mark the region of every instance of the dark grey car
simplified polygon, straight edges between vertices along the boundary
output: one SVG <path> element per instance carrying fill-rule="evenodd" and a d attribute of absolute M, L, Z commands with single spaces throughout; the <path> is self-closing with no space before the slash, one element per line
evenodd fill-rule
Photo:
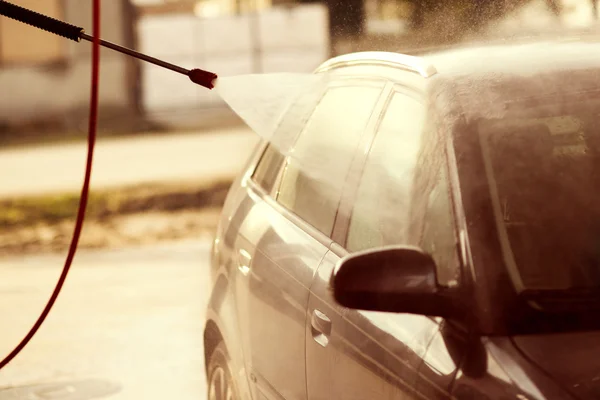
<path fill-rule="evenodd" d="M 205 347 L 210 399 L 600 399 L 600 130 L 598 122 L 600 99 L 600 48 L 597 44 L 538 43 L 529 45 L 480 47 L 433 54 L 422 59 L 391 53 L 358 53 L 330 60 L 315 72 L 329 77 L 325 89 L 305 92 L 283 117 L 278 130 L 296 138 L 289 152 L 261 142 L 229 193 L 215 239 L 212 256 L 213 289 L 206 322 Z"/>

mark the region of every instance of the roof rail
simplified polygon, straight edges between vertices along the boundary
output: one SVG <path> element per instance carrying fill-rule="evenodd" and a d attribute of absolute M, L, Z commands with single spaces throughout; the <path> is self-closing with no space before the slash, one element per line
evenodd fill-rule
<path fill-rule="evenodd" d="M 319 66 L 315 72 L 324 72 L 342 66 L 363 64 L 374 65 L 383 65 L 393 67 L 399 67 L 417 73 L 425 78 L 429 78 L 437 73 L 436 68 L 422 58 L 399 53 L 371 51 L 373 52 L 360 52 L 352 53 L 335 57 L 325 62 Z"/>

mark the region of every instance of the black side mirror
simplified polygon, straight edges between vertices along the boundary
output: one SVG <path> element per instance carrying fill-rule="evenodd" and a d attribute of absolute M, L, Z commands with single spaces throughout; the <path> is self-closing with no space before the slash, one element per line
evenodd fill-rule
<path fill-rule="evenodd" d="M 365 310 L 418 314 L 422 315 L 448 317 L 452 314 L 452 301 L 443 295 L 443 290 L 437 285 L 436 266 L 431 256 L 417 247 L 407 246 L 393 246 L 351 254 L 339 261 L 332 275 L 332 285 L 334 297 L 339 304 L 346 307 Z"/>

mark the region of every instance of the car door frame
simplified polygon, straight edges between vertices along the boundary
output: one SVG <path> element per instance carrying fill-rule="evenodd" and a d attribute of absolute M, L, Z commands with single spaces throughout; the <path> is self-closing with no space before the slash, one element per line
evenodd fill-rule
<path fill-rule="evenodd" d="M 400 95 L 416 98 L 426 109 L 427 107 L 424 85 L 424 80 L 419 76 L 407 71 L 403 71 L 398 81 L 389 81 L 386 85 L 381 106 L 371 120 L 369 134 L 363 138 L 352 164 L 350 173 L 351 179 L 346 184 L 334 225 L 331 244 L 329 250 L 337 257 L 342 258 L 350 253 L 345 247 L 351 220 L 352 212 L 360 186 L 363 171 L 367 164 L 370 150 L 378 132 L 377 130 L 385 116 L 388 107 L 395 96 Z M 432 329 L 428 340 L 424 345 L 424 357 L 431 342 L 439 330 L 440 323 L 439 319 L 423 316 L 432 321 Z M 420 378 L 418 374 L 423 359 L 412 365 L 415 388 Z M 347 309 L 338 305 L 339 318 L 346 320 Z M 345 321 L 367 337 L 371 337 L 367 333 L 349 321 Z M 307 313 L 307 335 L 310 330 L 311 321 L 308 308 Z M 311 289 L 311 297 L 316 295 Z M 311 340 L 307 336 L 307 343 Z M 307 364 L 307 368 L 311 367 Z"/>
<path fill-rule="evenodd" d="M 459 261 L 459 269 L 461 276 L 465 276 L 465 268 L 472 264 L 468 244 L 465 213 L 463 208 L 462 195 L 458 181 L 458 172 L 456 162 L 456 156 L 452 142 L 452 127 L 446 127 L 439 123 L 436 129 L 443 131 L 444 137 L 439 149 L 443 153 L 444 161 L 442 165 L 447 179 L 449 201 L 451 202 L 452 215 L 457 242 L 456 251 Z M 347 187 L 342 196 L 339 209 L 334 226 L 330 251 L 340 257 L 350 254 L 345 247 L 351 220 L 352 211 L 359 188 L 360 178 L 368 159 L 370 148 L 377 134 L 376 128 L 381 121 L 377 120 L 368 138 L 363 138 L 362 151 L 358 151 L 352 165 L 353 182 L 347 182 Z M 435 118 L 438 122 L 442 120 L 437 109 L 434 105 L 427 104 L 428 98 L 424 79 L 404 70 L 404 79 L 390 83 L 384 106 L 379 117 L 382 118 L 388 105 L 396 92 L 413 97 L 416 94 L 427 109 L 427 118 Z M 424 384 L 423 380 L 437 388 L 440 392 L 445 393 L 450 397 L 451 383 L 447 387 L 442 387 L 421 374 L 427 350 L 418 368 L 417 386 Z M 426 317 L 434 321 L 440 329 L 446 321 L 440 318 Z M 468 282 L 462 279 L 461 285 L 469 286 Z M 440 334 L 438 328 L 438 333 L 433 337 L 431 343 L 436 336 Z M 412 94 L 406 94 L 407 90 Z"/>
<path fill-rule="evenodd" d="M 279 167 L 277 177 L 270 191 L 266 191 L 252 179 L 254 173 L 269 143 L 268 141 L 264 140 L 258 152 L 257 160 L 241 182 L 246 186 L 288 220 L 307 232 L 314 238 L 328 247 L 333 243 L 341 207 L 344 203 L 349 189 L 355 183 L 350 181 L 354 175 L 353 173 L 356 162 L 362 159 L 367 160 L 361 156 L 361 149 L 364 153 L 365 146 L 369 146 L 375 135 L 375 130 L 380 121 L 373 116 L 378 114 L 381 116 L 391 97 L 393 84 L 386 83 L 381 85 L 381 92 L 365 129 L 366 133 L 361 140 L 355 152 L 349 171 L 350 178 L 346 182 L 341 197 L 333 227 L 331 237 L 321 232 L 292 211 L 280 204 L 277 200 L 285 170 L 287 156 L 283 154 L 284 160 Z M 353 75 L 343 75 L 331 81 L 321 93 L 317 106 L 327 93 L 330 88 L 346 86 L 349 81 L 358 83 L 370 81 L 373 85 L 384 80 L 372 77 L 364 77 Z M 301 133 L 300 131 L 294 141 L 294 145 Z"/>
<path fill-rule="evenodd" d="M 291 210 L 287 208 L 278 201 L 278 197 L 289 156 L 283 153 L 283 161 L 278 166 L 277 176 L 271 189 L 267 191 L 252 178 L 269 144 L 269 141 L 263 141 L 258 152 L 257 160 L 245 176 L 241 183 L 245 188 L 249 196 L 259 198 L 264 204 L 297 228 L 322 245 L 326 250 L 323 256 L 325 256 L 332 242 L 331 237 L 320 231 Z M 367 136 L 366 130 L 371 127 L 373 116 L 378 114 L 384 103 L 387 85 L 384 80 L 371 77 L 367 79 L 361 79 L 354 76 L 334 78 L 319 94 L 315 107 L 306 117 L 311 118 L 317 106 L 332 88 L 353 86 L 360 87 L 375 87 L 379 89 L 379 93 L 362 137 Z M 301 136 L 302 131 L 301 129 L 294 138 L 292 147 Z M 314 266 L 313 278 L 322 260 Z M 352 162 L 360 147 L 357 146 L 352 155 Z M 307 316 L 305 308 L 304 322 L 305 324 Z M 255 379 L 251 375 L 251 380 L 256 384 Z M 308 284 L 308 291 L 312 280 Z M 338 204 L 336 212 L 340 209 Z M 274 387 L 272 392 L 277 392 Z"/>
<path fill-rule="evenodd" d="M 394 80 L 389 80 L 384 89 L 384 100 L 379 113 L 379 117 L 370 121 L 370 127 L 369 135 L 365 135 L 359 146 L 361 151 L 357 151 L 351 166 L 350 180 L 346 183 L 334 225 L 332 236 L 333 242 L 337 245 L 336 249 L 344 249 L 345 242 L 347 237 L 350 225 L 352 211 L 359 188 L 361 176 L 368 159 L 370 149 L 377 134 L 376 130 L 385 114 L 385 112 L 398 88 L 399 87 L 406 89 L 416 94 L 423 100 L 425 100 L 425 83 L 422 77 L 411 72 L 403 70 L 398 70 L 398 74 Z"/>

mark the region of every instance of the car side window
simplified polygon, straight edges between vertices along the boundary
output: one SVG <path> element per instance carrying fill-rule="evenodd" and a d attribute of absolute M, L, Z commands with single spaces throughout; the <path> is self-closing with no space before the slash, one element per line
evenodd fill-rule
<path fill-rule="evenodd" d="M 459 267 L 455 222 L 452 206 L 443 141 L 434 117 L 428 115 L 426 107 L 414 97 L 401 93 L 395 93 L 382 118 L 365 164 L 351 216 L 346 245 L 348 251 L 353 252 L 390 245 L 415 245 L 432 255 L 437 267 L 438 282 L 444 286 L 458 279 Z"/>
<path fill-rule="evenodd" d="M 253 173 L 252 178 L 263 190 L 270 194 L 276 184 L 279 173 L 285 161 L 284 153 L 289 152 L 291 147 L 306 124 L 308 119 L 323 95 L 323 91 L 318 90 L 308 90 L 298 96 L 286 111 L 282 117 L 268 144 L 263 151 L 263 153 Z"/>
<path fill-rule="evenodd" d="M 344 184 L 357 148 L 382 90 L 381 86 L 337 86 L 328 90 L 314 111 L 300 135 L 287 159 L 280 186 L 277 201 L 285 207 L 326 235 L 331 235 Z"/>
<path fill-rule="evenodd" d="M 252 178 L 262 189 L 268 193 L 271 193 L 277 179 L 281 167 L 285 159 L 282 153 L 276 148 L 270 144 L 266 146 L 266 147 L 253 174 Z"/>
<path fill-rule="evenodd" d="M 346 245 L 346 249 L 351 252 L 395 244 L 406 244 L 411 241 L 408 237 L 415 169 L 419 160 L 426 110 L 421 102 L 405 93 L 395 92 L 384 114 L 372 144 L 365 164 L 351 215 Z"/>

